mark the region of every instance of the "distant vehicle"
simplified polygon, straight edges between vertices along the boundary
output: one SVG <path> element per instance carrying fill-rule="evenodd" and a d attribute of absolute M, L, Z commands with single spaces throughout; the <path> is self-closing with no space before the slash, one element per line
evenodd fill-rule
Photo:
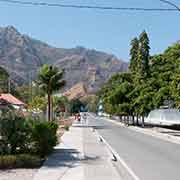
<path fill-rule="evenodd" d="M 177 109 L 155 109 L 157 110 L 152 110 L 149 114 L 147 118 L 145 118 L 145 124 L 155 125 L 168 126 L 173 126 L 180 125 L 180 111 Z"/>

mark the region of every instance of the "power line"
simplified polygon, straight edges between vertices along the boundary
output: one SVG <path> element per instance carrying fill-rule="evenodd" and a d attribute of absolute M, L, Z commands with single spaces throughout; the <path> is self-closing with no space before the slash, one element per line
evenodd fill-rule
<path fill-rule="evenodd" d="M 174 7 L 179 11 L 180 11 L 180 7 L 176 5 L 176 4 L 171 2 L 167 0 L 159 0 L 162 2 L 170 5 Z"/>
<path fill-rule="evenodd" d="M 165 11 L 163 12 L 169 11 L 174 12 L 179 10 L 176 8 L 150 8 L 132 7 L 122 7 L 104 6 L 97 6 L 83 5 L 65 4 L 55 3 L 37 2 L 28 1 L 14 0 L 0 0 L 0 2 L 15 4 L 23 5 L 38 6 L 42 6 L 55 7 L 68 8 L 85 9 L 92 9 L 107 10 L 111 10 L 128 11 L 162 11 L 160 12 Z"/>

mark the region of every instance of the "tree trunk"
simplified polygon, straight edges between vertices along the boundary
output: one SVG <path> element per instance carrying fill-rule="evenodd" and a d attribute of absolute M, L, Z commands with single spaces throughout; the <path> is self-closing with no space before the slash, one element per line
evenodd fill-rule
<path fill-rule="evenodd" d="M 131 116 L 127 115 L 127 126 L 129 126 L 130 122 L 130 117 Z"/>
<path fill-rule="evenodd" d="M 133 127 L 135 124 L 134 119 L 134 115 L 132 115 L 132 121 Z"/>
<path fill-rule="evenodd" d="M 121 123 L 122 121 L 122 116 L 120 114 L 119 119 Z"/>
<path fill-rule="evenodd" d="M 144 114 L 142 117 L 142 127 L 145 127 L 144 120 Z"/>
<path fill-rule="evenodd" d="M 123 118 L 123 122 L 125 126 L 126 120 L 125 116 L 124 115 Z"/>
<path fill-rule="evenodd" d="M 136 119 L 136 125 L 139 126 L 139 122 L 138 118 L 139 118 L 137 114 Z"/>
<path fill-rule="evenodd" d="M 54 109 L 53 104 L 53 99 L 54 98 L 50 97 L 51 99 L 50 103 L 51 109 L 50 113 L 51 111 L 51 119 L 53 122 L 54 118 L 54 112 L 53 107 Z"/>
<path fill-rule="evenodd" d="M 52 95 L 48 94 L 48 121 L 51 121 L 51 96 Z"/>

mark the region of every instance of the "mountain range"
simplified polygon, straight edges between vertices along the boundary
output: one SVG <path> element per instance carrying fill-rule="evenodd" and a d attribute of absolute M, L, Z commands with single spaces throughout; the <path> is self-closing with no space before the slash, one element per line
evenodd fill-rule
<path fill-rule="evenodd" d="M 64 90 L 69 88 L 78 83 L 83 83 L 86 88 L 88 92 L 96 92 L 107 80 L 111 75 L 117 72 L 122 72 L 127 71 L 128 67 L 128 63 L 124 62 L 113 55 L 103 52 L 92 49 L 88 49 L 83 47 L 77 47 L 68 49 L 62 48 L 58 48 L 48 45 L 48 44 L 30 37 L 27 35 L 21 34 L 15 27 L 11 26 L 5 27 L 0 27 L 0 66 L 6 69 L 9 73 L 13 81 L 18 84 L 21 85 L 29 82 L 35 78 L 39 68 L 44 64 L 49 64 L 54 65 L 60 68 L 65 70 L 65 74 L 66 86 Z"/>

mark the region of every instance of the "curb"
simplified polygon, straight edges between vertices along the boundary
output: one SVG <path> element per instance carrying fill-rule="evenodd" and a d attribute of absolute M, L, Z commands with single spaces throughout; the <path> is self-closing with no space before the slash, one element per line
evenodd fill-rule
<path fill-rule="evenodd" d="M 93 127 L 92 129 L 92 133 L 93 131 L 96 135 L 97 139 L 101 142 L 103 142 L 106 146 L 108 150 L 109 156 L 112 158 L 109 158 L 113 161 L 117 161 L 118 160 L 117 156 L 118 156 L 117 152 L 115 152 L 107 142 L 97 131 L 97 129 L 96 131 Z"/>
<path fill-rule="evenodd" d="M 128 166 L 125 162 L 119 155 L 109 144 L 98 132 L 96 129 L 92 128 L 92 131 L 95 132 L 98 139 L 105 144 L 110 155 L 112 161 L 120 162 L 120 164 L 124 167 L 126 172 L 131 176 L 132 179 L 133 177 L 133 180 L 140 180 L 140 179 Z"/>

